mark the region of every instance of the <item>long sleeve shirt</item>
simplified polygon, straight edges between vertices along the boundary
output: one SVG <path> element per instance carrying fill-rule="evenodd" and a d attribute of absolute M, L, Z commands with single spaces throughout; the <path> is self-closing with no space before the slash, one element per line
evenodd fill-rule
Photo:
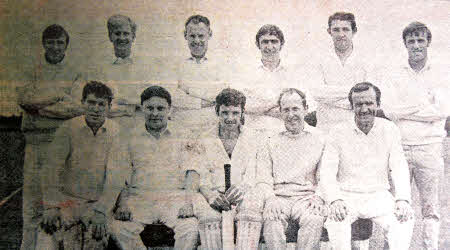
<path fill-rule="evenodd" d="M 202 135 L 199 141 L 204 151 L 198 160 L 196 165 L 199 166 L 197 169 L 200 175 L 200 190 L 207 200 L 211 203 L 219 192 L 225 193 L 225 177 L 224 164 L 231 164 L 230 176 L 231 184 L 239 187 L 244 191 L 249 188 L 254 187 L 256 179 L 256 155 L 259 143 L 262 138 L 258 138 L 256 132 L 243 126 L 232 153 L 231 158 L 228 155 L 219 136 L 218 125 Z"/>
<path fill-rule="evenodd" d="M 448 68 L 443 69 L 431 64 L 427 64 L 421 71 L 415 72 L 409 65 L 405 65 L 395 70 L 390 70 L 388 78 L 386 81 L 390 81 L 394 89 L 394 100 L 390 101 L 391 105 L 385 112 L 391 114 L 395 117 L 400 117 L 398 120 L 394 119 L 401 132 L 402 138 L 402 143 L 406 145 L 420 145 L 434 143 L 441 143 L 446 134 L 444 127 L 446 119 L 450 114 L 450 90 L 449 86 L 450 80 L 448 76 Z"/>
<path fill-rule="evenodd" d="M 130 185 L 132 192 L 136 195 L 144 196 L 148 193 L 165 191 L 169 192 L 183 189 L 186 172 L 191 166 L 182 165 L 185 161 L 183 148 L 185 145 L 184 135 L 170 125 L 161 135 L 159 139 L 156 138 L 147 131 L 144 123 L 139 123 L 136 127 L 135 133 L 130 142 L 130 160 L 133 170 L 130 177 L 131 181 Z"/>
<path fill-rule="evenodd" d="M 395 124 L 385 119 L 375 118 L 375 122 L 372 128 L 367 135 L 359 129 L 353 121 L 336 126 L 330 130 L 329 137 L 322 159 L 322 167 L 320 171 L 320 187 L 324 192 L 327 201 L 332 202 L 342 198 L 340 194 L 341 190 L 358 193 L 369 193 L 386 190 L 390 190 L 389 175 L 391 176 L 395 190 L 395 198 L 398 200 L 405 200 L 410 201 L 411 197 L 409 171 L 408 165 L 403 152 L 400 133 Z"/>
<path fill-rule="evenodd" d="M 79 73 L 79 69 L 71 64 L 66 62 L 65 58 L 62 62 L 53 65 L 43 61 L 37 66 L 30 80 L 30 83 L 19 89 L 18 100 L 20 106 L 26 111 L 23 118 L 22 127 L 23 131 L 34 131 L 45 130 L 53 132 L 60 126 L 63 121 L 77 116 L 81 114 L 79 102 L 81 101 L 73 98 L 72 91 L 76 84 L 84 79 L 83 75 Z"/>
<path fill-rule="evenodd" d="M 66 202 L 65 197 L 71 197 L 92 202 L 96 202 L 95 209 L 105 214 L 112 209 L 119 193 L 126 183 L 131 171 L 131 166 L 122 160 L 127 158 L 127 145 L 119 143 L 116 139 L 119 131 L 117 124 L 110 120 L 106 119 L 102 127 L 98 130 L 95 136 L 90 127 L 87 126 L 84 115 L 67 121 L 62 124 L 55 134 L 55 137 L 48 149 L 48 157 L 43 164 L 43 172 L 41 175 L 45 207 L 59 207 Z"/>
<path fill-rule="evenodd" d="M 299 135 L 293 135 L 287 132 L 282 132 L 268 139 L 267 143 L 258 151 L 257 160 L 257 178 L 256 183 L 257 187 L 263 190 L 266 199 L 273 196 L 292 197 L 301 197 L 315 194 L 318 181 L 317 177 L 317 172 L 321 164 L 321 159 L 325 145 L 325 138 L 319 130 L 304 123 L 304 129 Z"/>

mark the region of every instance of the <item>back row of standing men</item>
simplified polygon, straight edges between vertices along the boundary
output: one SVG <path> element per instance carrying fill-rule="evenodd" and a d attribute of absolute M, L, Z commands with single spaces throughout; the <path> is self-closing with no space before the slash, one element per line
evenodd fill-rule
<path fill-rule="evenodd" d="M 308 104 L 305 120 L 331 135 L 330 145 L 337 144 L 327 151 L 323 148 L 316 152 L 338 151 L 340 186 L 330 190 L 362 193 L 360 198 L 344 192 L 330 199 L 332 215 L 338 221 L 344 218 L 343 207 L 352 207 L 351 200 L 357 200 L 356 207 L 365 199 L 369 205 L 374 200 L 388 197 L 384 192 L 378 193 L 372 190 L 386 189 L 385 176 L 380 176 L 379 166 L 389 162 L 389 168 L 393 170 L 402 166 L 401 159 L 380 160 L 381 155 L 397 154 L 393 152 L 386 152 L 376 147 L 398 143 L 395 141 L 397 128 L 381 120 L 373 119 L 373 105 L 378 106 L 380 103 L 378 91 L 367 83 L 355 88 L 357 93 L 368 93 L 375 98 L 375 103 L 362 99 L 361 106 L 365 111 L 359 111 L 350 90 L 356 83 L 367 82 L 369 73 L 363 60 L 368 60 L 357 56 L 353 50 L 352 37 L 357 31 L 355 19 L 351 13 L 337 13 L 329 17 L 328 32 L 333 40 L 335 53 L 326 54 L 316 69 L 305 74 L 294 73 L 282 64 L 279 54 L 285 39 L 279 27 L 265 24 L 256 35 L 256 44 L 262 53 L 261 66 L 251 74 L 252 79 L 227 85 L 240 91 L 225 97 L 231 99 L 218 106 L 216 95 L 226 86 L 220 84 L 213 86 L 219 80 L 216 73 L 223 69 L 205 56 L 212 35 L 208 18 L 202 16 L 191 16 L 186 22 L 184 34 L 192 56 L 179 66 L 178 80 L 182 81 L 173 89 L 168 85 L 169 95 L 161 95 L 162 90 L 149 90 L 160 94 L 148 94 L 147 99 L 138 97 L 142 89 L 140 86 L 127 83 L 139 82 L 145 74 L 135 66 L 137 62 L 131 58 L 131 48 L 136 35 L 136 24 L 130 18 L 116 14 L 108 20 L 109 37 L 114 46 L 114 51 L 117 58 L 112 64 L 95 70 L 95 78 L 79 74 L 64 59 L 70 35 L 60 25 L 49 26 L 44 32 L 42 42 L 45 50 L 45 61 L 38 68 L 33 83 L 26 87 L 19 99 L 20 104 L 27 111 L 22 124 L 27 139 L 26 158 L 24 167 L 24 235 L 22 249 L 33 249 L 36 243 L 39 222 L 42 220 L 43 208 L 47 208 L 43 202 L 41 187 L 41 167 L 46 164 L 51 170 L 63 166 L 65 161 L 55 162 L 58 154 L 65 156 L 67 152 L 58 152 L 59 149 L 73 148 L 61 146 L 47 150 L 51 142 L 72 144 L 81 151 L 72 153 L 73 166 L 85 166 L 76 173 L 63 171 L 64 182 L 74 190 L 64 193 L 70 197 L 62 200 L 76 202 L 77 212 L 88 210 L 93 213 L 86 213 L 87 224 L 101 221 L 101 216 L 91 211 L 107 211 L 110 208 L 92 209 L 74 196 L 94 205 L 103 188 L 94 187 L 102 182 L 103 173 L 94 174 L 86 169 L 95 164 L 97 171 L 101 163 L 97 154 L 121 155 L 121 152 L 133 152 L 133 148 L 113 150 L 112 144 L 122 144 L 132 138 L 129 128 L 146 124 L 135 145 L 144 147 L 136 151 L 134 159 L 143 165 L 154 161 L 156 167 L 142 170 L 150 171 L 142 176 L 153 176 L 148 181 L 158 187 L 161 183 L 171 183 L 160 175 L 167 175 L 166 166 L 171 162 L 171 154 L 165 154 L 163 160 L 158 152 L 172 152 L 172 141 L 164 146 L 157 142 L 163 134 L 169 134 L 165 124 L 160 132 L 153 134 L 150 125 L 159 123 L 160 128 L 163 120 L 158 113 L 173 106 L 172 121 L 178 127 L 184 127 L 198 134 L 204 135 L 198 131 L 210 126 L 216 129 L 211 133 L 222 140 L 217 147 L 217 141 L 202 140 L 208 150 L 216 148 L 216 152 L 205 153 L 196 143 L 180 147 L 191 148 L 204 153 L 200 154 L 220 158 L 224 148 L 228 155 L 218 166 L 230 161 L 232 167 L 251 165 L 245 157 L 259 154 L 271 160 L 261 161 L 261 167 L 256 163 L 255 178 L 250 178 L 242 184 L 252 186 L 252 181 L 269 184 L 268 187 L 277 190 L 274 195 L 283 197 L 299 196 L 300 191 L 302 199 L 287 199 L 282 202 L 268 196 L 264 197 L 268 220 L 281 219 L 279 212 L 286 210 L 275 204 L 290 204 L 285 206 L 294 207 L 296 202 L 309 200 L 304 192 L 310 193 L 308 188 L 299 189 L 296 186 L 311 186 L 313 191 L 318 183 L 307 176 L 317 170 L 318 162 L 311 162 L 314 156 L 303 158 L 302 155 L 314 154 L 312 144 L 320 148 L 321 138 L 312 139 L 308 152 L 300 155 L 297 151 L 305 147 L 294 143 L 305 144 L 304 132 L 309 130 L 308 126 L 297 127 L 303 120 L 295 113 L 307 108 L 289 106 L 285 111 L 280 103 L 289 96 L 299 96 L 302 101 Z M 410 171 L 421 193 L 422 213 L 424 218 L 424 244 L 428 249 L 436 249 L 439 235 L 439 176 L 443 174 L 442 141 L 445 136 L 444 126 L 450 105 L 443 104 L 449 94 L 445 75 L 428 60 L 427 49 L 431 44 L 431 31 L 423 23 L 413 22 L 404 29 L 403 40 L 408 51 L 408 64 L 391 70 L 388 78 L 375 79 L 384 96 L 384 112 L 377 111 L 379 115 L 385 115 L 400 128 L 402 146 L 410 164 Z M 275 134 L 264 147 L 251 144 L 259 139 L 239 146 L 238 139 L 243 138 L 217 129 L 214 105 L 219 119 L 219 127 L 227 124 L 227 116 L 240 116 L 238 125 L 243 125 L 245 105 L 245 127 L 263 137 Z M 135 202 L 145 200 L 147 205 L 133 205 L 133 214 L 145 214 L 153 218 L 144 218 L 141 222 L 149 225 L 159 218 L 175 229 L 176 235 L 183 237 L 183 230 L 177 234 L 178 219 L 163 213 L 158 217 L 151 199 L 170 201 L 164 194 L 137 196 Z M 101 80 L 109 84 L 115 96 L 108 116 L 117 121 L 119 129 L 109 128 L 101 114 L 89 114 L 89 108 L 107 107 L 109 102 L 100 104 L 97 99 L 105 96 L 95 91 L 109 92 L 94 84 L 96 87 L 84 87 L 78 83 L 88 78 Z M 226 193 L 224 187 L 211 187 L 203 182 L 200 186 L 205 190 L 222 191 L 219 197 L 208 191 L 204 191 L 206 201 L 220 210 L 227 204 L 236 202 L 238 193 L 246 193 L 238 188 Z M 86 126 L 92 129 L 93 134 L 76 134 L 77 140 L 58 139 L 58 138 L 72 138 L 66 135 L 68 123 L 59 130 L 65 132 L 54 140 L 54 133 L 64 120 L 86 114 L 86 122 L 77 117 L 71 123 L 78 124 L 79 133 L 86 133 Z M 122 143 L 100 144 L 105 148 L 92 150 L 99 141 L 98 131 L 117 131 L 117 136 L 105 135 L 105 138 L 116 137 Z M 396 202 L 403 209 L 409 206 L 409 192 L 404 185 L 396 186 L 396 197 L 407 202 Z M 349 130 L 355 126 L 329 130 L 336 125 L 350 121 L 353 124 L 354 115 L 361 115 L 359 124 L 357 118 L 355 131 Z M 369 211 L 358 211 L 356 217 L 378 218 Z M 156 116 L 152 118 L 146 109 L 145 100 L 152 103 Z M 275 242 L 279 239 L 273 232 L 281 230 L 270 229 L 279 225 L 265 226 Z M 200 169 L 183 169 L 198 172 L 202 181 L 209 180 L 203 176 L 211 176 Z M 354 137 L 357 149 L 340 142 Z M 178 229 L 198 223 L 186 218 Z M 295 219 L 300 219 L 301 211 L 285 213 Z M 201 222 L 201 218 L 214 218 L 214 212 L 204 216 L 194 213 Z M 367 176 L 361 176 L 362 165 L 367 165 Z M 315 244 L 315 238 L 309 235 L 313 243 L 303 242 L 299 236 L 299 244 Z M 192 161 L 192 166 L 202 165 L 190 156 L 187 161 Z M 129 231 L 132 235 L 142 229 L 140 225 Z M 228 110 L 223 114 L 221 110 L 241 106 L 241 110 Z M 145 123 L 139 122 L 140 114 L 146 114 Z M 361 145 L 375 146 L 373 150 L 364 150 Z M 302 91 L 284 92 L 283 89 L 296 88 Z M 153 102 L 165 102 L 163 110 Z M 100 239 L 101 226 L 94 230 Z M 289 166 L 298 165 L 298 168 L 289 168 L 290 172 L 283 172 Z M 406 173 L 399 175 L 401 180 L 410 176 Z M 363 180 L 366 185 L 360 190 L 361 183 L 353 183 Z M 358 166 L 348 172 L 345 166 Z M 235 163 L 237 154 L 243 163 Z M 287 134 L 301 134 L 302 139 Z M 311 172 L 304 172 L 310 162 Z M 204 204 L 204 197 L 194 204 Z M 108 198 L 106 203 L 115 201 L 115 198 Z M 234 100 L 244 97 L 244 103 Z M 336 237 L 335 240 L 346 239 L 349 237 Z M 298 174 L 301 180 L 290 177 Z M 145 184 L 128 180 L 127 183 Z M 232 183 L 241 177 L 232 177 Z M 255 154 L 245 152 L 254 149 Z M 209 211 L 203 207 L 197 211 Z M 116 160 L 129 159 L 121 156 Z M 279 180 L 270 180 L 271 175 Z M 342 200 L 347 203 L 332 202 Z M 269 194 L 274 192 L 266 191 L 262 193 Z M 266 165 L 272 161 L 272 167 Z"/>

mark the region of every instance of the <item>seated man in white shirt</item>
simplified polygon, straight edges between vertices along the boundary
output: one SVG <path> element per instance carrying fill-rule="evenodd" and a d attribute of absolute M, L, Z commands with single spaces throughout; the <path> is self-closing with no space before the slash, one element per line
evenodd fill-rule
<path fill-rule="evenodd" d="M 326 206 L 324 201 L 316 191 L 318 181 L 316 173 L 320 167 L 322 154 L 325 147 L 325 138 L 319 130 L 306 124 L 304 118 L 308 111 L 308 107 L 304 93 L 296 89 L 287 89 L 280 94 L 279 101 L 280 112 L 285 125 L 286 130 L 272 136 L 258 152 L 257 157 L 257 164 L 256 193 L 259 197 L 251 205 L 255 211 L 263 211 L 262 215 L 264 220 L 264 237 L 269 249 L 286 249 L 286 232 L 289 222 L 298 223 L 300 227 L 297 240 L 297 249 L 318 249 L 326 214 Z"/>
<path fill-rule="evenodd" d="M 376 118 L 375 115 L 380 103 L 381 94 L 379 88 L 370 83 L 365 82 L 356 84 L 351 90 L 348 97 L 354 112 L 354 120 L 338 125 L 331 130 L 329 136 L 329 141 L 323 154 L 320 172 L 320 186 L 324 193 L 327 201 L 331 204 L 329 210 L 329 215 L 326 225 L 329 234 L 330 242 L 335 249 L 351 249 L 351 224 L 359 218 L 371 219 L 382 227 L 391 249 L 409 249 L 414 222 L 412 214 L 408 166 L 401 145 L 401 138 L 399 130 L 393 123 L 385 119 Z M 395 190 L 395 197 L 390 193 L 389 176 L 391 176 Z"/>
<path fill-rule="evenodd" d="M 235 213 L 234 207 L 239 206 L 243 198 L 254 185 L 257 145 L 260 138 L 256 138 L 256 133 L 244 127 L 246 98 L 240 91 L 228 88 L 221 91 L 216 98 L 216 114 L 219 119 L 218 124 L 202 135 L 197 142 L 196 148 L 201 149 L 198 159 L 194 154 L 192 165 L 197 165 L 197 170 L 200 175 L 199 193 L 193 200 L 193 213 L 199 220 L 199 228 L 201 244 L 204 249 L 222 249 L 222 236 L 221 227 L 222 217 L 221 212 L 228 213 Z M 239 213 L 235 219 L 242 218 L 246 219 L 248 216 Z M 238 228 L 238 244 L 248 244 L 244 241 L 240 241 L 239 230 Z M 233 241 L 232 237 L 226 240 L 225 244 Z M 258 229 L 256 241 L 260 238 Z M 233 222 L 230 228 L 225 228 L 233 230 Z M 228 170 L 224 166 L 228 164 Z M 239 247 L 245 249 L 245 245 Z"/>
<path fill-rule="evenodd" d="M 65 249 L 82 249 L 83 244 L 85 249 L 102 249 L 108 241 L 108 233 L 107 222 L 111 217 L 115 201 L 131 170 L 128 166 L 123 166 L 119 161 L 122 151 L 127 147 L 122 147 L 116 139 L 118 132 L 118 125 L 106 118 L 112 99 L 112 92 L 107 86 L 99 82 L 88 82 L 83 90 L 82 104 L 86 111 L 86 115 L 64 122 L 58 129 L 48 151 L 49 158 L 43 164 L 42 177 L 42 187 L 44 199 L 43 204 L 45 209 L 41 226 L 45 232 L 39 234 L 37 249 L 58 249 L 61 240 Z"/>
<path fill-rule="evenodd" d="M 179 215 L 185 217 L 193 216 L 186 213 L 180 213 L 180 209 L 191 203 L 192 193 L 186 189 L 186 163 L 183 156 L 186 146 L 182 137 L 186 136 L 178 130 L 173 129 L 172 125 L 167 121 L 170 114 L 172 101 L 170 93 L 165 89 L 159 86 L 152 86 L 143 91 L 141 98 L 142 109 L 145 115 L 145 122 L 137 124 L 135 134 L 130 139 L 128 167 L 132 168 L 129 185 L 127 192 L 119 202 L 115 215 L 116 220 L 112 221 L 112 229 L 122 249 L 147 249 L 142 242 L 140 235 L 146 225 L 161 223 L 174 230 L 175 234 L 175 249 L 195 249 L 198 241 L 197 218 L 178 218 Z"/>

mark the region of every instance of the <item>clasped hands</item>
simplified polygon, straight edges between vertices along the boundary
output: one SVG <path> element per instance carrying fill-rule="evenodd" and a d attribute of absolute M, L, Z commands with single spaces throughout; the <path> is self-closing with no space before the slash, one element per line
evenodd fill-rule
<path fill-rule="evenodd" d="M 226 211 L 231 210 L 231 206 L 236 205 L 242 202 L 245 191 L 243 187 L 233 185 L 224 193 L 218 193 L 211 203 L 210 202 L 211 207 L 219 211 Z"/>

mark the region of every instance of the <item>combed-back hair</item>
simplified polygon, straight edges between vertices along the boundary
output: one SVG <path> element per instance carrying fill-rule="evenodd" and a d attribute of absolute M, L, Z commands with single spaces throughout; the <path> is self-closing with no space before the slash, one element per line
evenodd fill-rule
<path fill-rule="evenodd" d="M 187 28 L 188 24 L 191 22 L 195 24 L 202 23 L 203 23 L 208 27 L 210 27 L 210 22 L 208 18 L 204 16 L 200 15 L 192 15 L 194 16 L 190 16 L 185 23 L 185 28 Z"/>
<path fill-rule="evenodd" d="M 348 98 L 352 108 L 353 108 L 353 103 L 352 96 L 354 92 L 358 93 L 366 91 L 372 88 L 375 92 L 376 96 L 376 102 L 378 107 L 380 105 L 381 97 L 381 92 L 379 88 L 375 85 L 369 82 L 360 82 L 362 83 L 358 83 L 352 87 L 348 95 Z"/>
<path fill-rule="evenodd" d="M 333 20 L 348 21 L 351 23 L 352 32 L 355 33 L 357 32 L 357 28 L 354 14 L 345 12 L 337 12 L 335 13 L 329 17 L 328 22 L 328 28 L 331 28 L 331 25 Z"/>
<path fill-rule="evenodd" d="M 89 81 L 84 87 L 82 93 L 82 102 L 84 102 L 89 94 L 94 94 L 95 97 L 99 98 L 103 98 L 108 100 L 108 104 L 111 104 L 113 98 L 113 94 L 111 89 L 107 86 L 101 82 L 97 81 Z"/>
<path fill-rule="evenodd" d="M 427 34 L 427 38 L 428 44 L 431 43 L 432 37 L 431 31 L 429 29 L 425 24 L 416 21 L 411 23 L 406 27 L 405 28 L 402 33 L 403 40 L 406 46 L 406 36 L 417 33 L 425 32 Z"/>
<path fill-rule="evenodd" d="M 123 24 L 122 21 L 122 20 L 126 20 L 130 26 L 134 38 L 136 35 L 137 26 L 136 24 L 130 17 L 118 14 L 116 15 L 114 15 L 108 18 L 107 25 L 109 35 L 118 27 Z"/>
<path fill-rule="evenodd" d="M 164 88 L 160 86 L 155 86 L 157 85 L 149 87 L 142 92 L 141 97 L 141 106 L 147 100 L 148 100 L 153 97 L 158 97 L 166 99 L 166 100 L 170 108 L 172 103 L 172 102 L 170 93 Z"/>
<path fill-rule="evenodd" d="M 276 36 L 280 41 L 281 46 L 283 46 L 285 42 L 284 36 L 283 33 L 279 27 L 275 25 L 270 24 L 266 24 L 260 28 L 256 35 L 256 44 L 259 49 L 260 47 L 259 40 L 261 36 L 265 35 L 267 34 Z"/>
<path fill-rule="evenodd" d="M 42 34 L 42 44 L 44 45 L 46 39 L 55 39 L 59 38 L 63 35 L 65 36 L 66 40 L 66 47 L 68 46 L 69 42 L 69 35 L 67 31 L 60 25 L 56 24 L 52 24 L 45 29 Z"/>
<path fill-rule="evenodd" d="M 281 112 L 281 100 L 284 95 L 289 94 L 298 94 L 302 99 L 302 104 L 305 109 L 305 111 L 308 107 L 306 99 L 306 96 L 302 91 L 295 88 L 286 88 L 288 89 L 284 89 L 280 94 L 277 102 Z"/>

